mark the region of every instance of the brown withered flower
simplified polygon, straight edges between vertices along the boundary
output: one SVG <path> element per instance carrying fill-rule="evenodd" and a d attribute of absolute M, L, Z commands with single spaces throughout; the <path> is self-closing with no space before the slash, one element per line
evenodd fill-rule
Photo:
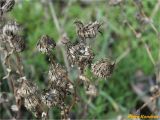
<path fill-rule="evenodd" d="M 32 82 L 28 80 L 24 77 L 20 78 L 18 80 L 20 84 L 19 89 L 18 88 L 17 92 L 21 97 L 25 97 L 29 96 L 33 94 L 36 94 L 38 91 L 38 87 Z"/>
<path fill-rule="evenodd" d="M 41 98 L 42 102 L 50 108 L 51 107 L 57 106 L 61 106 L 61 103 L 65 102 L 64 101 L 64 97 L 65 97 L 64 93 L 60 93 L 57 89 L 47 89 L 49 90 L 44 90 L 42 93 Z"/>
<path fill-rule="evenodd" d="M 4 24 L 3 31 L 3 35 L 10 37 L 11 37 L 18 34 L 19 33 L 21 29 L 20 25 L 16 22 L 14 21 L 10 21 L 12 22 L 8 22 L 5 26 Z"/>
<path fill-rule="evenodd" d="M 92 71 L 95 76 L 100 77 L 102 78 L 111 76 L 111 75 L 113 72 L 115 64 L 115 62 L 113 62 L 110 60 L 106 58 L 107 59 L 103 59 L 98 61 L 92 65 Z"/>
<path fill-rule="evenodd" d="M 84 41 L 88 38 L 95 38 L 96 37 L 98 32 L 101 33 L 100 30 L 99 30 L 102 24 L 100 24 L 100 23 L 96 21 L 94 22 L 90 22 L 89 24 L 85 25 L 81 22 L 81 21 L 77 20 L 74 22 L 77 28 L 77 34 L 82 41 Z"/>
<path fill-rule="evenodd" d="M 52 38 L 47 35 L 43 35 L 40 39 L 37 44 L 37 49 L 41 52 L 47 54 L 48 54 L 53 50 L 51 49 L 55 48 L 56 44 Z"/>
<path fill-rule="evenodd" d="M 47 114 L 47 107 L 43 103 L 40 98 L 40 97 L 35 94 L 32 94 L 32 95 L 25 97 L 24 102 L 25 107 L 32 112 L 35 116 L 35 117 L 40 118 L 46 118 Z"/>
<path fill-rule="evenodd" d="M 10 11 L 11 11 L 15 4 L 15 0 L 1 0 L 0 3 L 0 15 L 4 15 L 2 14 Z"/>
<path fill-rule="evenodd" d="M 94 53 L 93 53 L 91 48 L 84 43 L 80 42 L 73 44 L 68 40 L 65 40 L 65 42 L 63 41 L 61 42 L 65 44 L 67 50 L 67 54 L 69 62 L 70 62 L 71 66 L 76 65 L 80 68 L 78 69 L 82 69 L 83 70 L 87 65 L 91 64 L 91 63 L 94 58 Z"/>
<path fill-rule="evenodd" d="M 67 72 L 62 66 L 57 63 L 56 62 L 53 66 L 53 63 L 50 67 L 48 75 L 49 80 L 50 84 L 50 87 L 54 89 L 57 89 L 60 93 L 61 91 L 63 95 L 63 93 L 65 94 L 69 94 L 70 92 L 71 90 L 72 92 L 73 86 L 70 81 L 68 77 Z"/>

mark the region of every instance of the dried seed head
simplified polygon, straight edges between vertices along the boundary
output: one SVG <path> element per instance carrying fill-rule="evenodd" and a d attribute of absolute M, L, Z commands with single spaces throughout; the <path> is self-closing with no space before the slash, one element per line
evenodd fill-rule
<path fill-rule="evenodd" d="M 90 23 L 86 25 L 82 25 L 84 24 L 80 21 L 75 21 L 74 23 L 76 24 L 77 28 L 77 33 L 80 39 L 84 41 L 86 40 L 84 39 L 91 38 L 95 38 L 98 32 L 101 32 L 99 31 L 101 24 L 100 23 L 96 21 L 94 22 L 90 22 Z"/>
<path fill-rule="evenodd" d="M 92 71 L 94 75 L 98 77 L 102 77 L 102 78 L 111 76 L 112 73 L 115 65 L 115 62 L 113 62 L 108 59 L 103 59 L 99 61 L 98 61 L 94 64 L 92 66 Z"/>
<path fill-rule="evenodd" d="M 54 90 L 55 88 L 59 90 L 60 91 L 65 92 L 65 94 L 68 94 L 70 90 L 71 86 L 70 88 L 71 84 L 70 85 L 69 81 L 68 77 L 67 72 L 63 67 L 58 64 L 54 64 L 56 65 L 51 65 L 50 69 L 49 70 L 48 76 L 51 84 L 51 88 L 52 86 Z"/>
<path fill-rule="evenodd" d="M 61 95 L 58 90 L 54 89 L 50 89 L 48 90 L 44 90 L 41 96 L 41 98 L 42 102 L 50 108 L 51 107 L 56 106 L 62 103 L 60 102 L 63 102 L 63 98 L 66 96 L 62 93 Z"/>
<path fill-rule="evenodd" d="M 17 92 L 21 97 L 25 97 L 29 96 L 33 94 L 36 94 L 38 90 L 38 87 L 30 81 L 22 78 L 19 79 L 22 79 L 21 85 L 19 89 L 18 88 Z"/>
<path fill-rule="evenodd" d="M 15 22 L 11 21 L 13 22 L 8 22 L 3 28 L 3 34 L 6 36 L 11 37 L 18 34 L 20 30 L 21 30 L 20 25 Z"/>
<path fill-rule="evenodd" d="M 83 43 L 78 43 L 78 44 L 70 46 L 67 48 L 68 58 L 72 65 L 79 65 L 77 66 L 83 69 L 86 65 L 91 64 L 91 63 L 94 58 L 94 53 L 93 53 L 91 48 L 88 46 L 87 46 Z"/>
<path fill-rule="evenodd" d="M 36 95 L 32 95 L 27 97 L 26 97 L 24 101 L 24 104 L 26 108 L 32 112 L 35 116 L 35 117 L 40 118 L 45 117 L 44 114 L 45 112 L 46 114 L 45 109 L 45 107 L 43 103 L 41 102 L 40 98 Z"/>
<path fill-rule="evenodd" d="M 20 52 L 22 52 L 25 48 L 25 43 L 23 37 L 18 35 L 14 35 L 11 40 L 11 44 L 12 44 L 15 50 L 15 51 Z"/>
<path fill-rule="evenodd" d="M 0 3 L 0 15 L 2 15 L 4 13 L 11 11 L 15 4 L 15 0 L 1 0 Z"/>
<path fill-rule="evenodd" d="M 51 52 L 54 47 L 55 49 L 56 44 L 52 38 L 51 38 L 47 35 L 43 35 L 40 39 L 38 43 L 37 44 L 37 48 L 40 52 L 45 53 L 47 54 Z"/>

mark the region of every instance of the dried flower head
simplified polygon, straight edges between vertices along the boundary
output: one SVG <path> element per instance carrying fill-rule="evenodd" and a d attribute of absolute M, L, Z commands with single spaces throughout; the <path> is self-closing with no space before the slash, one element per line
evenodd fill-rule
<path fill-rule="evenodd" d="M 3 34 L 6 36 L 12 37 L 13 36 L 18 34 L 21 29 L 19 24 L 17 22 L 11 21 L 12 22 L 8 22 L 5 26 L 4 24 L 3 30 Z"/>
<path fill-rule="evenodd" d="M 63 67 L 56 63 L 53 65 L 52 64 L 49 70 L 48 76 L 50 81 L 51 87 L 54 89 L 58 89 L 60 91 L 65 93 L 66 94 L 70 93 L 70 91 L 73 87 L 69 81 L 68 77 L 67 72 Z"/>
<path fill-rule="evenodd" d="M 11 11 L 15 4 L 15 0 L 1 0 L 0 3 L 0 15 L 2 15 L 4 13 Z"/>
<path fill-rule="evenodd" d="M 17 92 L 21 97 L 25 97 L 29 96 L 33 94 L 36 94 L 37 90 L 38 92 L 38 87 L 30 81 L 25 79 L 25 77 L 24 79 L 23 77 L 19 79 L 20 83 L 21 84 L 19 90 L 18 88 Z"/>
<path fill-rule="evenodd" d="M 83 43 L 78 43 L 75 45 L 71 45 L 67 47 L 67 51 L 68 57 L 69 60 L 73 67 L 73 65 L 79 65 L 77 66 L 81 69 L 84 69 L 88 64 L 92 64 L 91 63 L 94 58 L 94 53 L 93 53 L 91 48 Z"/>
<path fill-rule="evenodd" d="M 63 101 L 65 96 L 64 93 L 60 94 L 58 90 L 54 89 L 47 89 L 49 90 L 44 90 L 41 96 L 41 98 L 42 102 L 50 108 L 51 107 L 55 106 L 59 106 Z"/>
<path fill-rule="evenodd" d="M 56 44 L 52 38 L 51 38 L 47 35 L 43 35 L 40 39 L 38 43 L 37 44 L 37 48 L 40 52 L 45 53 L 47 54 L 51 52 L 54 47 L 55 49 Z"/>
<path fill-rule="evenodd" d="M 14 48 L 16 52 L 22 52 L 25 48 L 25 42 L 23 37 L 18 35 L 14 35 L 11 39 L 11 43 Z"/>
<path fill-rule="evenodd" d="M 24 101 L 24 104 L 26 108 L 32 112 L 35 116 L 35 117 L 40 118 L 45 117 L 47 116 L 44 116 L 44 112 L 45 113 L 47 113 L 45 107 L 45 106 L 37 95 L 29 95 L 31 96 L 27 96 Z M 45 114 L 46 115 L 48 114 Z"/>
<path fill-rule="evenodd" d="M 85 39 L 90 38 L 95 38 L 98 32 L 100 32 L 101 33 L 99 29 L 100 29 L 101 24 L 100 23 L 96 21 L 94 22 L 90 22 L 89 24 L 85 25 L 81 22 L 81 21 L 77 20 L 74 22 L 77 28 L 77 33 L 80 39 L 84 41 Z"/>
<path fill-rule="evenodd" d="M 99 61 L 98 61 L 94 64 L 92 66 L 92 71 L 94 75 L 98 77 L 103 77 L 101 78 L 106 77 L 112 76 L 110 75 L 112 74 L 115 64 L 115 62 L 113 62 L 110 60 L 106 58 L 107 59 L 103 59 Z"/>

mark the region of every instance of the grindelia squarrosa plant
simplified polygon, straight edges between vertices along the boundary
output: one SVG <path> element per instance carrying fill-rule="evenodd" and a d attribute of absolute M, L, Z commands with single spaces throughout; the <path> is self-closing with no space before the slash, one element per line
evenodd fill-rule
<path fill-rule="evenodd" d="M 102 24 L 97 21 L 84 25 L 80 20 L 76 20 L 74 23 L 76 27 L 77 33 L 77 37 L 78 37 L 76 42 L 72 43 L 67 36 L 63 36 L 61 42 L 64 46 L 67 52 L 67 59 L 71 67 L 77 67 L 78 76 L 77 81 L 73 82 L 68 75 L 68 72 L 65 67 L 57 62 L 54 58 L 53 50 L 56 49 L 56 43 L 53 38 L 47 35 L 42 35 L 38 41 L 36 46 L 37 50 L 49 58 L 50 63 L 48 73 L 48 85 L 43 90 L 39 88 L 33 80 L 31 80 L 25 75 L 24 66 L 22 62 L 21 54 L 25 49 L 25 41 L 22 33 L 23 30 L 21 25 L 14 21 L 6 20 L 5 15 L 10 11 L 11 11 L 14 6 L 15 2 L 14 0 L 2 0 L 0 3 L 1 8 L 0 9 L 1 17 L 2 17 L 1 21 L 2 25 L 1 26 L 0 42 L 1 46 L 1 60 L 4 61 L 3 64 L 6 75 L 2 79 L 7 79 L 11 85 L 16 101 L 17 110 L 19 114 L 20 114 L 21 110 L 24 106 L 27 110 L 32 112 L 36 118 L 43 119 L 48 119 L 48 110 L 57 106 L 60 110 L 61 119 L 69 119 L 69 114 L 72 108 L 79 100 L 77 89 L 79 84 L 83 84 L 85 91 L 88 96 L 97 96 L 98 92 L 95 85 L 91 81 L 87 76 L 85 76 L 84 72 L 87 67 L 91 67 L 93 74 L 97 77 L 109 77 L 112 73 L 114 68 L 115 62 L 113 62 L 107 58 L 97 61 L 94 65 L 93 60 L 95 55 L 91 47 L 86 41 L 95 38 L 100 32 L 101 34 L 100 28 Z M 16 118 L 21 116 L 17 114 Z"/>
<path fill-rule="evenodd" d="M 36 118 L 41 119 L 49 119 L 49 110 L 51 109 L 58 108 L 61 119 L 70 119 L 70 113 L 74 107 L 78 104 L 80 100 L 79 93 L 79 88 L 82 87 L 86 95 L 90 98 L 98 96 L 98 90 L 95 82 L 85 74 L 85 70 L 89 68 L 89 69 L 92 74 L 94 79 L 101 78 L 107 78 L 111 76 L 114 71 L 116 64 L 122 59 L 120 58 L 114 61 L 109 58 L 102 58 L 94 62 L 96 56 L 93 51 L 90 43 L 99 35 L 104 35 L 101 30 L 103 23 L 96 21 L 86 24 L 79 20 L 75 20 L 73 24 L 75 25 L 76 33 L 76 41 L 72 42 L 69 37 L 65 34 L 63 34 L 60 43 L 65 49 L 68 63 L 71 69 L 76 69 L 77 75 L 78 75 L 76 80 L 72 80 L 70 76 L 70 71 L 64 66 L 57 61 L 54 57 L 58 45 L 52 37 L 53 36 L 43 35 L 37 41 L 37 45 L 35 47 L 39 53 L 44 55 L 45 57 L 49 59 L 49 68 L 47 72 L 47 76 L 48 82 L 44 89 L 41 89 L 35 81 L 27 76 L 25 72 L 25 68 L 23 64 L 23 59 L 20 54 L 25 51 L 26 45 L 25 39 L 23 35 L 23 30 L 21 25 L 15 21 L 6 19 L 7 13 L 11 11 L 15 4 L 15 0 L 1 0 L 0 3 L 0 55 L 5 75 L 3 79 L 7 80 L 8 84 L 14 95 L 16 106 L 12 106 L 12 108 L 16 113 L 15 119 L 21 119 L 24 109 L 27 111 L 32 113 Z M 139 11 L 137 12 L 136 17 L 137 21 L 142 25 L 150 24 L 155 31 L 157 32 L 155 28 L 148 17 L 146 16 L 141 8 L 143 6 L 139 0 L 134 0 L 134 2 Z M 155 63 L 149 50 L 143 39 L 141 39 L 141 35 L 134 29 L 128 20 L 123 13 L 125 19 L 125 23 L 130 30 L 134 33 L 135 37 L 139 39 L 145 46 L 147 52 L 151 61 L 155 66 Z M 114 6 L 119 5 L 124 12 L 123 0 L 110 0 L 109 4 Z M 156 94 L 152 100 L 153 100 L 159 97 L 159 87 L 155 86 L 153 90 Z M 5 93 L 2 93 L 3 98 L 7 97 Z M 139 110 L 146 106 L 148 104 L 144 104 Z M 130 48 L 129 51 L 130 51 L 135 48 Z M 5 102 L 5 98 L 4 100 L 0 102 Z"/>

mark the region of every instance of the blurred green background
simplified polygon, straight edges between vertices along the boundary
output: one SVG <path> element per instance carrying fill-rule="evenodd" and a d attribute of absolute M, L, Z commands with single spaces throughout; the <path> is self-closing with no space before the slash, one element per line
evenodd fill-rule
<path fill-rule="evenodd" d="M 111 58 L 115 60 L 124 53 L 127 49 L 131 47 L 137 48 L 133 50 L 120 61 L 116 66 L 115 70 L 113 74 L 110 78 L 104 79 L 99 79 L 97 87 L 99 94 L 89 105 L 87 112 L 85 118 L 90 119 L 117 119 L 117 116 L 122 116 L 126 118 L 129 113 L 136 108 L 137 102 L 140 98 L 136 95 L 132 89 L 131 84 L 137 70 L 141 70 L 146 76 L 154 74 L 155 69 L 149 58 L 145 48 L 143 44 L 141 45 L 138 44 L 139 40 L 135 37 L 133 33 L 125 24 L 125 19 L 122 13 L 120 6 L 113 6 L 109 5 L 109 0 L 53 0 L 53 6 L 59 22 L 62 29 L 66 32 L 70 39 L 70 40 L 75 41 L 77 36 L 76 33 L 75 25 L 73 24 L 76 19 L 82 20 L 85 23 L 96 20 L 104 23 L 102 27 L 103 35 L 98 35 L 95 39 L 92 44 L 96 57 L 94 61 L 107 57 Z M 13 10 L 10 14 L 10 18 L 15 20 L 19 23 L 23 25 L 24 29 L 23 33 L 27 44 L 27 48 L 22 54 L 24 60 L 23 62 L 25 65 L 25 70 L 28 77 L 33 80 L 37 83 L 39 87 L 44 88 L 45 86 L 45 80 L 47 76 L 48 64 L 47 60 L 44 55 L 38 53 L 35 49 L 36 44 L 39 39 L 41 35 L 46 34 L 52 37 L 57 43 L 61 36 L 59 34 L 53 21 L 50 8 L 47 4 L 47 0 L 18 0 Z M 152 54 L 155 60 L 158 60 L 158 43 L 157 38 L 153 30 L 150 25 L 145 25 L 142 27 L 138 22 L 135 17 L 137 10 L 133 3 L 133 0 L 125 0 L 125 10 L 126 16 L 130 23 L 134 28 L 138 30 L 142 30 L 142 36 L 145 41 L 149 46 Z M 151 16 L 153 10 L 158 0 L 143 0 L 142 2 L 144 6 L 143 10 L 144 10 L 147 16 Z M 84 118 L 81 114 L 83 110 L 83 106 L 75 106 L 72 111 L 73 115 L 77 118 Z M 157 12 L 152 19 L 154 24 L 159 31 L 160 29 L 160 12 Z M 56 58 L 61 64 L 65 64 L 64 63 L 61 51 L 56 49 L 55 54 Z M 83 90 L 80 93 L 81 98 L 86 102 L 87 98 Z M 52 115 L 56 118 L 58 116 L 56 110 L 54 110 Z M 89 72 L 85 74 L 87 74 L 90 79 L 92 77 Z M 0 75 L 2 77 L 3 75 L 2 70 Z M 98 81 L 95 78 L 94 81 Z"/>

